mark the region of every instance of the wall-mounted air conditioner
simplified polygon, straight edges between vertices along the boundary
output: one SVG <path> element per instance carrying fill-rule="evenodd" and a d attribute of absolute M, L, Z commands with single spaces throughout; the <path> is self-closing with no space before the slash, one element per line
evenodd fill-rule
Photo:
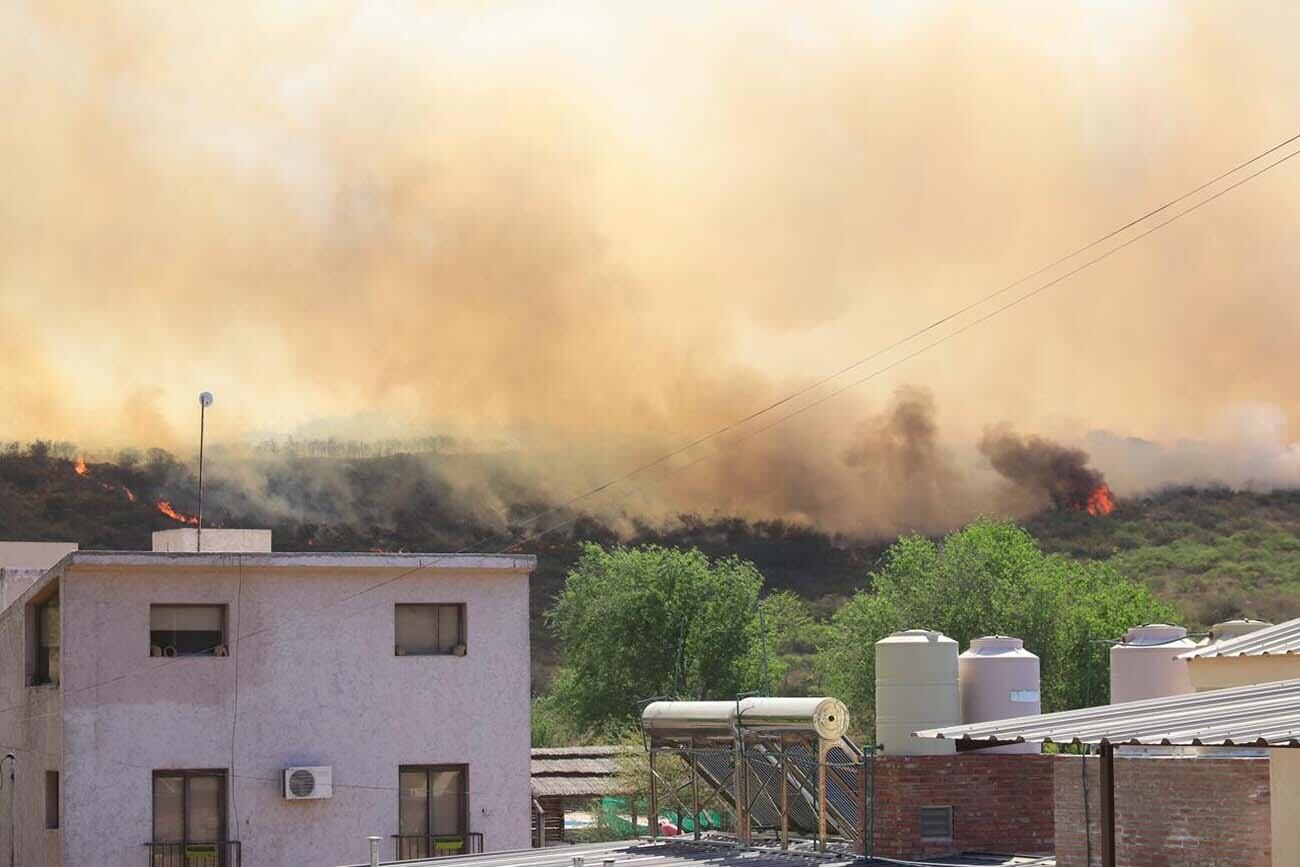
<path fill-rule="evenodd" d="M 332 798 L 332 768 L 328 766 L 317 767 L 291 767 L 283 770 L 283 797 L 288 800 Z"/>

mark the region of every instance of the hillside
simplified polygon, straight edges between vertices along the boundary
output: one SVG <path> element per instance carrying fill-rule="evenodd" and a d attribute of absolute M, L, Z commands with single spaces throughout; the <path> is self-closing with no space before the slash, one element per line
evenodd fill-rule
<path fill-rule="evenodd" d="M 1121 502 L 1111 515 L 1097 518 L 1084 512 L 1048 510 L 1024 522 L 1046 550 L 1076 557 L 1110 560 L 1179 608 L 1190 626 L 1241 614 L 1276 620 L 1300 615 L 1300 490 L 1256 493 L 1214 488 L 1182 488 Z M 257 493 L 228 481 L 215 481 L 208 490 L 206 521 L 214 525 L 271 527 L 279 550 L 497 550 L 511 541 L 490 514 L 468 507 L 445 475 L 446 456 L 398 454 L 379 457 L 278 460 L 259 468 Z M 78 468 L 72 447 L 37 444 L 0 451 L 0 539 L 74 539 L 84 548 L 144 549 L 149 546 L 149 531 L 181 526 L 194 508 L 194 479 L 189 469 L 161 450 Z M 891 539 L 851 539 L 780 521 L 750 522 L 735 518 L 683 516 L 669 526 L 632 525 L 623 538 L 630 543 L 696 546 L 712 556 L 734 554 L 757 563 L 771 589 L 791 589 L 814 603 L 814 612 L 824 615 L 861 585 Z M 531 588 L 536 671 L 540 676 L 553 661 L 553 649 L 541 621 L 584 540 L 612 542 L 621 538 L 612 528 L 588 517 L 579 517 L 561 532 L 522 545 L 519 549 L 540 556 Z M 522 501 L 509 512 L 515 522 L 546 504 Z"/>

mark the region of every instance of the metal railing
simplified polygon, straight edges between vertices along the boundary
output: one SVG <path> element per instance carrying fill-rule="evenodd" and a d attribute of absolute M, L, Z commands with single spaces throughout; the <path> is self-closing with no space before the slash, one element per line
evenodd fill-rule
<path fill-rule="evenodd" d="M 425 859 L 465 854 L 477 854 L 483 852 L 483 835 L 478 832 L 470 832 L 462 835 L 395 835 L 397 860 Z"/>
<path fill-rule="evenodd" d="M 241 845 L 239 841 L 220 841 L 218 842 L 174 842 L 170 843 L 152 842 L 144 844 L 149 849 L 150 867 L 241 867 Z"/>

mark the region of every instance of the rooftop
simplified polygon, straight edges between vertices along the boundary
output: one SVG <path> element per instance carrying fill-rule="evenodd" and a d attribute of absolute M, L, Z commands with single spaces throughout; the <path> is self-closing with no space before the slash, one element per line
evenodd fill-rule
<path fill-rule="evenodd" d="M 1185 660 L 1207 658 L 1300 654 L 1300 618 L 1249 632 L 1244 635 L 1211 644 L 1183 654 L 1177 658 Z"/>
<path fill-rule="evenodd" d="M 408 867 L 571 867 L 574 858 L 583 858 L 586 865 L 598 867 L 608 860 L 619 866 L 634 864 L 638 867 L 846 867 L 851 864 L 896 863 L 900 862 L 872 862 L 842 855 L 830 854 L 822 856 L 812 851 L 801 852 L 739 847 L 730 844 L 685 840 L 665 841 L 655 843 L 644 841 L 622 841 L 444 857 L 433 860 L 393 862 Z M 955 867 L 1053 867 L 1055 859 L 1009 856 L 966 855 L 942 858 L 943 864 Z"/>
<path fill-rule="evenodd" d="M 1265 747 L 1300 747 L 1300 679 L 1274 682 L 1025 717 L 919 731 L 915 736 L 957 740 L 961 750 L 1008 743 L 1037 742 L 1127 745 L 1163 745 Z"/>
<path fill-rule="evenodd" d="M 637 747 L 619 746 L 584 746 L 586 747 L 533 748 L 531 761 L 532 793 L 534 798 L 550 797 L 591 798 L 625 793 L 626 787 L 618 778 L 618 761 L 620 756 L 637 751 Z"/>
<path fill-rule="evenodd" d="M 326 568 L 422 568 L 429 567 L 505 571 L 530 571 L 536 567 L 536 557 L 532 555 L 478 554 L 334 552 L 205 552 L 201 553 L 153 551 L 77 551 L 66 556 L 61 562 L 74 566 L 111 566 L 212 567 L 229 566 L 238 563 L 245 567 Z"/>

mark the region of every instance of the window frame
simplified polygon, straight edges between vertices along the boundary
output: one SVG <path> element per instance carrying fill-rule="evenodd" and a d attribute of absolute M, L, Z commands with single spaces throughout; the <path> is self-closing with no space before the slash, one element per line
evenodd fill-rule
<path fill-rule="evenodd" d="M 468 656 L 468 605 L 463 602 L 399 602 L 394 604 L 394 657 L 425 657 Z M 402 649 L 398 632 L 398 613 L 400 609 L 417 607 L 440 608 L 457 608 L 459 627 L 459 640 L 451 647 L 460 646 L 465 647 L 465 653 L 457 654 L 449 650 L 445 652 L 413 652 Z M 434 616 L 435 630 L 441 618 Z M 435 647 L 439 642 L 435 632 L 434 641 Z"/>
<path fill-rule="evenodd" d="M 60 584 L 55 582 L 28 602 L 25 619 L 28 629 L 25 643 L 27 650 L 27 684 L 31 687 L 58 687 L 61 683 L 62 622 Z M 42 658 L 43 614 L 53 604 L 59 605 L 59 642 L 60 662 L 56 676 L 52 675 L 49 656 Z"/>
<path fill-rule="evenodd" d="M 468 764 L 443 763 L 439 764 L 404 764 L 398 766 L 398 789 L 397 794 L 398 820 L 397 837 L 422 836 L 417 834 L 407 835 L 402 833 L 401 820 L 401 805 L 402 797 L 401 778 L 404 773 L 424 772 L 426 781 L 425 814 L 426 832 L 422 835 L 430 840 L 454 835 L 434 834 L 433 788 L 432 775 L 437 772 L 457 771 L 461 773 L 462 785 L 459 827 L 459 838 L 467 838 L 470 832 L 469 824 L 470 814 L 469 802 L 470 796 L 470 773 Z"/>
<path fill-rule="evenodd" d="M 220 608 L 221 622 L 220 632 L 221 636 L 221 643 L 208 652 L 198 653 L 178 653 L 172 657 L 153 657 L 150 652 L 150 658 L 187 659 L 222 658 L 230 655 L 229 629 L 229 604 L 220 602 L 195 602 L 191 603 L 149 603 L 149 647 L 153 648 L 153 613 L 155 609 L 184 608 Z M 222 653 L 217 653 L 217 648 L 222 649 Z"/>
<path fill-rule="evenodd" d="M 158 841 L 156 825 L 157 813 L 157 780 L 161 777 L 179 777 L 183 779 L 182 789 L 181 814 L 183 829 L 181 845 L 187 845 L 195 843 L 225 843 L 231 840 L 228 824 L 229 814 L 229 773 L 227 769 L 209 768 L 205 769 L 155 769 L 151 776 L 151 843 L 168 843 L 174 841 Z M 217 777 L 221 779 L 220 814 L 218 818 L 219 839 L 214 841 L 196 840 L 190 839 L 189 818 L 189 779 L 196 777 Z"/>

